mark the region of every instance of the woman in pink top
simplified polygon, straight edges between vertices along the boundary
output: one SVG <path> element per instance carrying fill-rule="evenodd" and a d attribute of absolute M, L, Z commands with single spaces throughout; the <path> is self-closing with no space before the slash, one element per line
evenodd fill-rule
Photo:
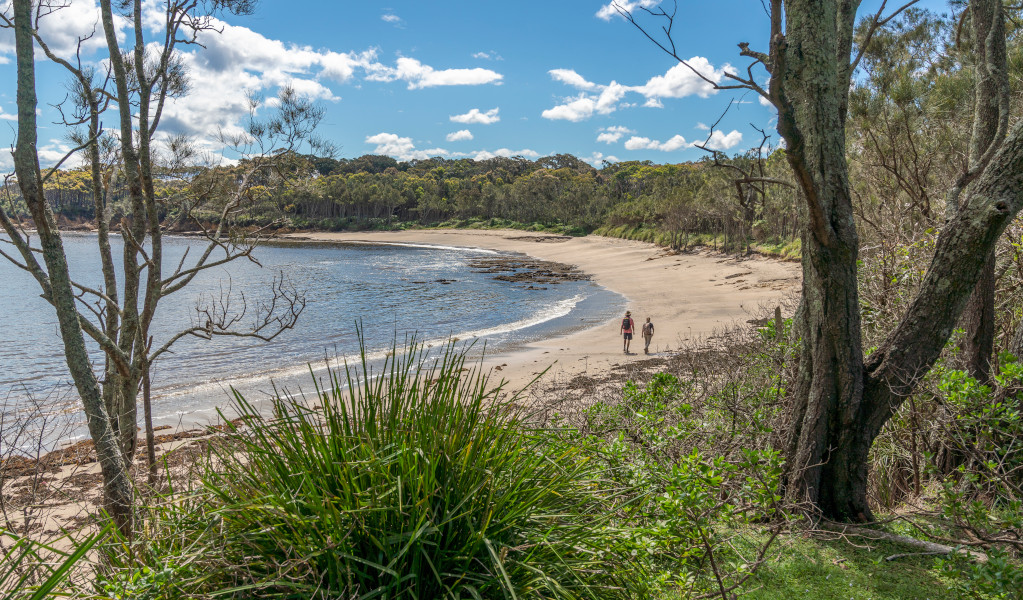
<path fill-rule="evenodd" d="M 629 354 L 629 348 L 631 340 L 632 340 L 635 327 L 630 311 L 626 311 L 621 327 L 621 332 L 623 335 L 623 349 L 625 354 Z"/>

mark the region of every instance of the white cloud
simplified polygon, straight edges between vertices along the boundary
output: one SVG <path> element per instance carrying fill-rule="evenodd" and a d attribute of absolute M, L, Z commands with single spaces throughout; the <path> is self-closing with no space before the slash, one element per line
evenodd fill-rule
<path fill-rule="evenodd" d="M 474 160 L 485 160 L 496 157 L 503 157 L 508 158 L 516 156 L 520 156 L 530 158 L 535 158 L 539 156 L 539 153 L 529 149 L 525 149 L 514 151 L 507 148 L 501 148 L 494 151 L 480 150 L 471 155 Z"/>
<path fill-rule="evenodd" d="M 554 80 L 584 90 L 593 90 L 599 87 L 595 83 L 588 81 L 576 71 L 569 69 L 555 69 L 548 72 Z"/>
<path fill-rule="evenodd" d="M 709 131 L 710 127 L 705 124 L 701 122 L 698 122 L 695 127 L 695 129 L 703 131 Z"/>
<path fill-rule="evenodd" d="M 450 121 L 459 123 L 472 124 L 491 124 L 500 121 L 499 112 L 499 106 L 482 113 L 478 108 L 474 108 L 466 113 L 458 115 L 453 115 L 449 117 Z"/>
<path fill-rule="evenodd" d="M 578 122 L 589 118 L 594 114 L 596 102 L 594 98 L 585 95 L 581 95 L 565 103 L 543 111 L 540 115 L 544 118 L 554 120 L 566 120 L 574 122 Z"/>
<path fill-rule="evenodd" d="M 541 112 L 544 118 L 555 120 L 567 120 L 575 122 L 585 120 L 596 114 L 605 115 L 635 104 L 621 102 L 628 93 L 638 93 L 646 97 L 644 107 L 663 108 L 662 98 L 680 98 L 692 95 L 703 97 L 716 93 L 713 83 L 721 82 L 726 72 L 731 72 L 732 68 L 728 64 L 716 70 L 707 59 L 698 56 L 689 59 L 688 63 L 708 80 L 704 80 L 683 63 L 673 66 L 663 75 L 652 77 L 643 85 L 629 86 L 613 81 L 606 85 L 598 84 L 589 81 L 572 69 L 555 69 L 548 72 L 553 79 L 582 91 L 576 96 L 564 98 L 563 103 Z"/>
<path fill-rule="evenodd" d="M 415 59 L 406 57 L 402 57 L 397 60 L 395 68 L 385 67 L 367 75 L 367 79 L 378 81 L 388 81 L 403 80 L 408 82 L 408 89 L 419 89 L 428 87 L 458 85 L 480 85 L 490 83 L 499 83 L 504 76 L 491 70 L 482 68 L 462 69 L 448 69 L 438 70 Z"/>
<path fill-rule="evenodd" d="M 743 136 L 741 132 L 734 130 L 729 133 L 725 134 L 720 131 L 713 131 L 709 139 L 705 144 L 700 144 L 709 149 L 721 151 L 731 149 L 742 142 Z"/>
<path fill-rule="evenodd" d="M 660 3 L 660 0 L 638 0 L 634 2 L 627 0 L 615 0 L 610 3 L 602 7 L 596 14 L 596 16 L 608 22 L 612 17 L 621 16 L 616 5 L 627 12 L 633 12 L 638 8 L 651 8 Z"/>
<path fill-rule="evenodd" d="M 394 14 L 389 13 L 382 15 L 381 19 L 387 23 L 398 24 L 402 22 L 402 19 Z"/>
<path fill-rule="evenodd" d="M 625 134 L 634 133 L 634 131 L 622 126 L 611 126 L 601 129 L 596 141 L 610 144 L 618 142 L 621 137 Z"/>
<path fill-rule="evenodd" d="M 13 169 L 13 158 L 9 149 L 5 148 L 0 148 L 0 172 L 5 173 Z"/>
<path fill-rule="evenodd" d="M 620 162 L 616 156 L 610 155 L 605 155 L 600 152 L 593 152 L 591 156 L 582 160 L 586 161 L 596 167 L 602 166 L 603 162 L 606 161 L 611 163 Z"/>
<path fill-rule="evenodd" d="M 631 90 L 642 94 L 648 98 L 679 98 L 695 95 L 705 98 L 717 92 L 712 83 L 718 83 L 723 79 L 726 72 L 735 72 L 730 65 L 726 65 L 719 69 L 715 69 L 705 57 L 695 56 L 687 60 L 688 66 L 681 63 L 674 65 L 663 75 L 653 77 L 644 85 L 631 88 Z M 704 76 L 707 80 L 703 79 L 700 75 Z"/>
<path fill-rule="evenodd" d="M 387 155 L 401 160 L 424 159 L 437 156 L 447 156 L 449 152 L 441 148 L 436 148 L 424 150 L 416 150 L 411 138 L 398 136 L 397 134 L 383 132 L 366 138 L 365 143 L 376 145 L 372 153 Z"/>
<path fill-rule="evenodd" d="M 646 149 L 663 151 L 667 152 L 674 151 L 691 146 L 682 135 L 676 135 L 663 143 L 659 141 L 644 137 L 634 136 L 627 140 L 624 145 L 627 150 L 635 150 Z"/>
<path fill-rule="evenodd" d="M 0 120 L 4 120 L 15 121 L 18 119 L 16 114 L 5 113 L 3 108 L 4 107 L 0 106 Z"/>
<path fill-rule="evenodd" d="M 38 151 L 38 155 L 41 166 L 45 168 L 53 165 L 68 155 L 72 148 L 66 141 L 55 139 L 51 139 L 48 144 L 39 146 Z M 69 157 L 61 166 L 66 169 L 78 167 L 85 163 L 85 157 L 83 152 L 80 151 L 74 155 Z"/>
<path fill-rule="evenodd" d="M 446 140 L 450 142 L 468 140 L 473 140 L 473 134 L 468 130 L 463 129 L 458 131 L 447 134 Z"/>
<path fill-rule="evenodd" d="M 81 47 L 83 56 L 87 57 L 97 50 L 106 48 L 106 42 L 101 23 L 98 3 L 94 0 L 76 0 L 44 16 L 39 22 L 39 33 L 53 52 L 64 58 L 72 58 L 75 54 L 80 39 L 84 40 Z M 0 29 L 0 55 L 14 53 L 14 40 L 13 31 L 9 29 Z M 114 24 L 120 38 L 124 39 L 124 32 L 129 24 L 124 18 L 115 15 Z M 7 12 L 11 5 L 11 0 L 0 0 L 0 11 Z M 0 63 L 6 64 L 10 59 L 0 56 Z"/>

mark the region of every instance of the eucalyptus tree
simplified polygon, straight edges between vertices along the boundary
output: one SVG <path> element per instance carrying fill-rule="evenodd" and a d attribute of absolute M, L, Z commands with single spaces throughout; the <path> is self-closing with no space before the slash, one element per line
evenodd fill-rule
<path fill-rule="evenodd" d="M 138 394 L 143 389 L 151 473 L 155 466 L 149 403 L 151 365 L 184 337 L 247 336 L 270 340 L 294 325 L 306 303 L 303 296 L 281 279 L 275 279 L 268 302 L 233 308 L 228 296 L 198 302 L 194 321 L 166 339 L 153 339 L 152 326 L 161 299 L 185 289 L 201 272 L 241 259 L 250 259 L 262 236 L 241 234 L 230 227 L 232 217 L 249 198 L 254 185 L 284 184 L 300 147 L 307 143 L 322 149 L 313 135 L 323 111 L 288 88 L 280 90 L 272 117 L 261 120 L 255 115 L 262 103 L 252 98 L 245 133 L 220 137 L 223 144 L 248 157 L 238 169 L 203 169 L 204 176 L 187 181 L 178 195 L 188 220 L 194 221 L 205 243 L 190 261 L 187 253 L 172 269 L 165 270 L 161 213 L 166 207 L 155 188 L 161 117 L 170 100 L 187 91 L 186 76 L 178 54 L 181 45 L 197 45 L 202 34 L 216 34 L 215 14 L 222 11 L 239 14 L 252 10 L 248 0 L 166 0 L 155 43 L 146 40 L 144 33 L 155 25 L 145 21 L 142 0 L 119 2 L 117 14 L 110 0 L 100 0 L 100 18 L 107 49 L 107 75 L 102 78 L 78 56 L 69 61 L 53 53 L 39 34 L 39 21 L 65 4 L 34 0 L 16 0 L 0 20 L 15 31 L 18 74 L 18 140 L 14 153 L 17 182 L 37 229 L 38 244 L 1 209 L 0 222 L 16 252 L 2 255 L 35 278 L 58 316 L 68 366 L 82 402 L 104 477 L 104 507 L 126 533 L 132 529 L 133 493 L 128 471 L 137 450 Z M 85 126 L 77 132 L 80 143 L 68 156 L 84 150 L 92 171 L 103 285 L 94 289 L 71 279 L 57 222 L 43 194 L 43 185 L 64 161 L 43 172 L 37 154 L 35 46 L 71 73 L 80 118 L 66 124 Z M 108 193 L 115 178 L 127 197 L 127 214 L 121 219 L 122 257 L 119 273 L 115 266 L 109 229 Z M 105 135 L 99 129 L 99 114 L 115 106 L 119 126 L 112 139 L 119 158 L 112 164 L 100 160 Z M 171 139 L 164 145 L 176 162 L 196 159 L 186 140 Z M 86 336 L 103 351 L 106 363 L 101 378 L 90 365 Z M 130 40 L 119 41 L 115 18 L 132 23 Z"/>
<path fill-rule="evenodd" d="M 720 83 L 692 68 L 693 72 L 718 89 L 753 90 L 777 109 L 777 129 L 785 143 L 786 156 L 805 205 L 805 226 L 802 235 L 802 299 L 793 324 L 800 343 L 797 380 L 790 393 L 784 486 L 788 500 L 805 504 L 811 513 L 842 520 L 868 520 L 873 517 L 867 499 L 868 455 L 874 439 L 938 357 L 980 279 L 989 252 L 1023 203 L 1023 125 L 1017 124 L 975 169 L 954 214 L 942 228 L 929 266 L 917 294 L 898 323 L 868 358 L 863 353 L 857 280 L 859 237 L 854 216 L 846 150 L 846 129 L 851 78 L 872 35 L 916 1 L 910 1 L 885 15 L 886 1 L 867 20 L 858 43 L 853 45 L 859 0 L 771 0 L 764 4 L 770 28 L 766 52 L 740 42 L 738 54 L 751 60 L 743 72 L 730 72 Z M 649 17 L 663 20 L 660 33 L 646 27 L 621 7 L 620 12 L 674 59 L 688 65 L 671 37 L 676 14 L 660 8 L 644 10 Z M 968 10 L 1002 18 L 1001 0 L 972 0 Z M 984 56 L 992 72 L 1004 68 L 995 52 Z M 991 29 L 987 38 L 997 44 L 998 29 Z"/>

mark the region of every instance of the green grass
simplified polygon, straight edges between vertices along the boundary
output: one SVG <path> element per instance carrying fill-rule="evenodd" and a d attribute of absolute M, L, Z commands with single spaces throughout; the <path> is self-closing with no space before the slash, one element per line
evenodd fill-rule
<path fill-rule="evenodd" d="M 926 600 L 939 600 L 959 598 L 952 589 L 948 581 L 935 566 L 935 556 L 918 556 L 902 558 L 887 563 L 884 558 L 895 554 L 912 553 L 913 549 L 885 542 L 852 539 L 853 543 L 867 547 L 858 547 L 845 540 L 826 541 L 809 537 L 789 536 L 780 540 L 772 552 L 775 556 L 763 565 L 746 586 L 747 592 L 742 598 L 750 600 L 789 600 L 793 598 L 806 598 L 816 600 Z"/>

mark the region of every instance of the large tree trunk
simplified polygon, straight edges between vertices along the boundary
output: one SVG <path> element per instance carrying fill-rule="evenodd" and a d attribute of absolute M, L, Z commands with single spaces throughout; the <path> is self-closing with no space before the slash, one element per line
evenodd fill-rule
<path fill-rule="evenodd" d="M 130 533 L 132 525 L 133 491 L 115 432 L 103 401 L 99 384 L 92 370 L 79 319 L 65 253 L 53 213 L 43 194 L 42 181 L 37 152 L 36 98 L 32 26 L 33 0 L 14 0 L 17 71 L 18 136 L 14 154 L 15 167 L 21 192 L 36 225 L 47 272 L 43 294 L 56 311 L 67 364 L 84 406 L 88 426 L 103 476 L 105 508 L 123 532 Z"/>
<path fill-rule="evenodd" d="M 824 516 L 836 519 L 866 519 L 871 515 L 866 501 L 866 453 L 870 446 L 857 422 L 863 390 L 863 364 L 857 279 L 858 239 L 852 209 L 845 152 L 845 125 L 849 78 L 847 61 L 835 60 L 850 54 L 855 2 L 815 2 L 805 0 L 786 3 L 784 40 L 776 32 L 771 48 L 775 59 L 770 90 L 779 109 L 779 132 L 786 141 L 786 154 L 807 204 L 808 231 L 803 235 L 803 296 L 797 324 L 802 346 L 786 448 L 787 466 L 784 481 L 788 500 L 818 508 Z"/>
<path fill-rule="evenodd" d="M 1010 89 L 1007 68 L 1006 37 L 1002 2 L 993 0 L 974 0 L 969 6 L 974 52 L 974 70 L 975 92 L 973 126 L 969 150 L 969 163 L 965 182 L 977 176 L 988 164 L 994 152 L 1004 140 L 1008 126 Z M 981 275 L 963 315 L 962 324 L 966 333 L 962 347 L 970 374 L 980 382 L 987 383 L 990 375 L 990 363 L 994 346 L 995 316 L 995 248 L 990 248 Z"/>
<path fill-rule="evenodd" d="M 849 61 L 856 0 L 821 2 L 795 0 L 785 3 L 785 32 L 772 20 L 770 97 L 779 111 L 778 130 L 786 142 L 786 154 L 807 203 L 807 231 L 803 237 L 803 297 L 795 327 L 802 343 L 786 448 L 787 467 L 782 481 L 789 501 L 809 503 L 818 515 L 839 520 L 870 520 L 866 492 L 870 447 L 882 428 L 936 361 L 976 287 L 995 243 L 1023 201 L 1023 123 L 1003 143 L 995 144 L 1006 131 L 1007 106 L 1000 87 L 986 97 L 999 106 L 994 114 L 978 104 L 977 115 L 996 114 L 995 126 L 982 122 L 975 133 L 970 176 L 962 181 L 966 200 L 949 221 L 938 240 L 935 253 L 920 291 L 897 328 L 865 363 L 862 355 L 856 273 L 858 241 L 852 214 L 846 166 L 844 129 L 851 69 Z M 971 13 L 985 42 L 979 61 L 989 84 L 997 87 L 1005 72 L 1004 33 L 1000 0 L 972 0 Z M 772 15 L 781 15 L 780 0 L 772 0 Z"/>

